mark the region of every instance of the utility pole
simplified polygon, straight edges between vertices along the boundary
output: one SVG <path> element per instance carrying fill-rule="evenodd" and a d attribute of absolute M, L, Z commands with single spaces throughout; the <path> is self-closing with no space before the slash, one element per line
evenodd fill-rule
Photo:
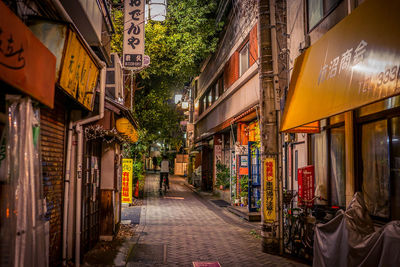
<path fill-rule="evenodd" d="M 261 232 L 262 240 L 262 248 L 264 252 L 275 254 L 282 253 L 283 249 L 281 242 L 282 231 L 281 206 L 281 200 L 282 183 L 280 167 L 281 163 L 281 159 L 279 151 L 279 133 L 278 129 L 279 113 L 279 93 L 278 62 L 276 33 L 275 12 L 275 0 L 258 0 L 258 31 L 259 53 L 260 63 L 259 67 L 260 89 L 260 119 L 261 123 L 260 128 L 262 172 L 263 181 L 261 185 L 262 199 L 262 228 Z"/>

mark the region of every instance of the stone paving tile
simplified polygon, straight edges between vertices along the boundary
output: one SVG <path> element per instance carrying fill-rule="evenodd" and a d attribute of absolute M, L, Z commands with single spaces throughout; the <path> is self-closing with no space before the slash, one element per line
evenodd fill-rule
<path fill-rule="evenodd" d="M 266 254 L 261 251 L 261 240 L 250 235 L 250 228 L 254 226 L 260 227 L 254 224 L 249 227 L 242 227 L 243 223 L 234 218 L 227 218 L 220 215 L 183 184 L 183 179 L 179 177 L 170 177 L 170 184 L 171 188 L 164 198 L 158 195 L 158 175 L 150 174 L 146 179 L 145 189 L 146 193 L 146 198 L 140 219 L 141 231 L 138 243 L 142 246 L 165 246 L 166 248 L 163 261 L 159 260 L 150 262 L 135 262 L 134 257 L 130 256 L 131 261 L 126 266 L 192 266 L 192 261 L 219 261 L 222 266 L 303 266 L 301 264 L 282 257 Z"/>

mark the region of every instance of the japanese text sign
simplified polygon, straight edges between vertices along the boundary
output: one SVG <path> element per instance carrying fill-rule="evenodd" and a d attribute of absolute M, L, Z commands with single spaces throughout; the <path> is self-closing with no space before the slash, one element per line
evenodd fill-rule
<path fill-rule="evenodd" d="M 54 104 L 55 81 L 56 57 L 42 44 L 16 15 L 0 0 L 0 79 L 10 85 L 31 96 L 52 109 Z"/>
<path fill-rule="evenodd" d="M 283 116 L 281 131 L 286 131 L 302 125 L 338 114 L 396 95 L 400 94 L 400 27 L 398 11 L 400 7 L 400 1 L 385 1 L 385 5 L 380 0 L 369 0 L 362 3 L 349 15 L 332 28 L 301 55 L 296 60 L 291 79 L 289 91 Z"/>
<path fill-rule="evenodd" d="M 276 176 L 276 164 L 274 158 L 266 158 L 264 162 L 264 191 L 263 195 L 264 205 L 264 220 L 267 222 L 272 222 L 276 220 L 276 207 L 275 209 L 276 201 L 276 195 L 275 188 L 276 180 L 275 182 Z"/>
<path fill-rule="evenodd" d="M 313 206 L 314 202 L 313 200 L 314 196 L 314 167 L 315 166 L 312 165 L 301 168 L 298 169 L 298 183 L 299 201 L 299 205 L 302 206 L 304 205 L 309 207 Z"/>
<path fill-rule="evenodd" d="M 131 159 L 122 159 L 122 186 L 121 193 L 122 203 L 132 203 L 132 186 L 133 166 L 133 160 Z"/>
<path fill-rule="evenodd" d="M 99 70 L 80 41 L 76 33 L 72 30 L 69 30 L 67 45 L 61 69 L 59 85 L 70 95 L 89 110 L 93 110 L 95 91 L 99 74 Z"/>
<path fill-rule="evenodd" d="M 144 48 L 145 16 L 144 17 L 145 9 L 145 0 L 124 0 L 124 29 L 123 52 L 123 64 L 124 68 L 137 69 L 143 67 L 144 52 Z"/>

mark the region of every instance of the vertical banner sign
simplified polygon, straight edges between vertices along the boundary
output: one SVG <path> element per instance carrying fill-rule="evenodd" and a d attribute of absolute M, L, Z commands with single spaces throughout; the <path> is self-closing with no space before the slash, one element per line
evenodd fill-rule
<path fill-rule="evenodd" d="M 132 174 L 133 168 L 133 160 L 131 159 L 122 159 L 122 188 L 121 192 L 122 198 L 122 203 L 132 203 L 132 178 L 133 172 Z"/>
<path fill-rule="evenodd" d="M 143 68 L 144 53 L 145 13 L 145 0 L 124 0 L 124 29 L 123 52 L 123 64 L 124 68 L 135 69 Z"/>
<path fill-rule="evenodd" d="M 298 183 L 299 201 L 299 205 L 302 206 L 312 207 L 314 203 L 313 198 L 314 200 L 314 168 L 313 164 L 308 166 L 298 169 Z"/>
<path fill-rule="evenodd" d="M 264 220 L 267 222 L 272 222 L 276 220 L 276 215 L 275 211 L 276 199 L 275 186 L 276 180 L 275 182 L 276 168 L 275 159 L 273 158 L 266 158 L 264 162 L 264 195 L 263 193 L 264 201 Z"/>

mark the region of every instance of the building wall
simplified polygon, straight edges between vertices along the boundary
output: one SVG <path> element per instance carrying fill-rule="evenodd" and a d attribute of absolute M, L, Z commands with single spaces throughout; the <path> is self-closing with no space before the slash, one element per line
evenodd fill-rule
<path fill-rule="evenodd" d="M 252 77 L 242 86 L 235 92 L 230 96 L 225 99 L 221 104 L 217 104 L 215 108 L 208 113 L 205 117 L 196 123 L 195 134 L 196 137 L 201 137 L 201 134 L 211 132 L 213 128 L 218 126 L 228 119 L 240 114 L 242 112 L 258 103 L 259 99 L 259 77 L 258 73 Z M 236 82 L 239 83 L 243 79 L 247 78 L 243 76 Z M 253 68 L 257 72 L 256 65 L 255 64 Z"/>

